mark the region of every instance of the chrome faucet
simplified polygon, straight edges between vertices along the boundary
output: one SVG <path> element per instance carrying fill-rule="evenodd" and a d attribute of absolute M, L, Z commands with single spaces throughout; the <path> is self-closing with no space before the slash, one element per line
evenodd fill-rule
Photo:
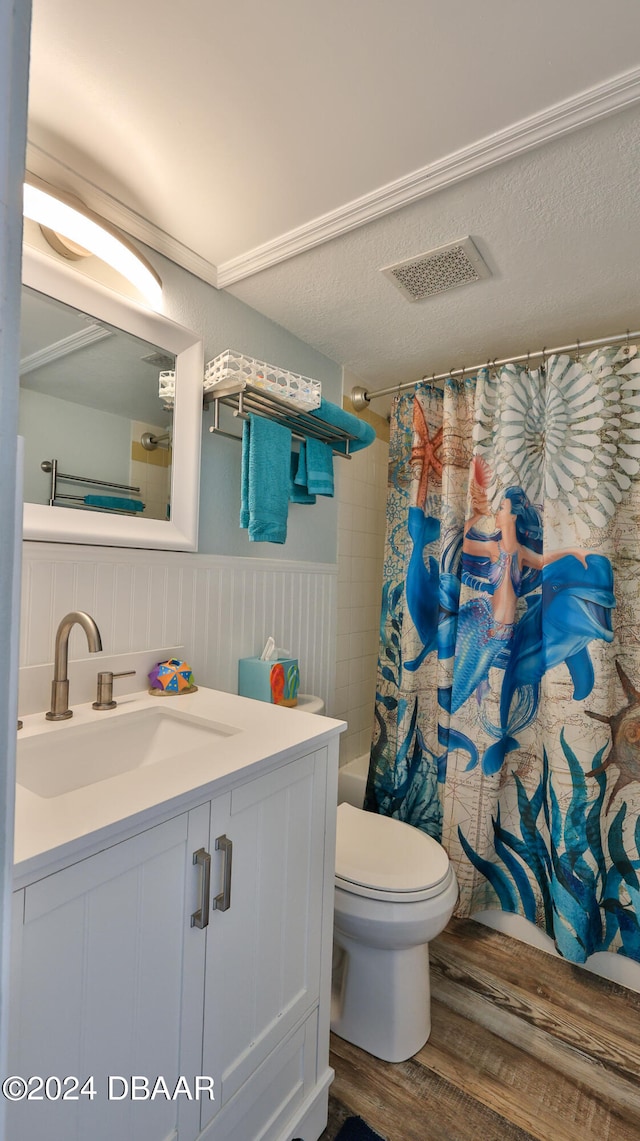
<path fill-rule="evenodd" d="M 68 663 L 68 643 L 71 630 L 76 623 L 82 627 L 86 635 L 90 652 L 95 653 L 102 650 L 101 636 L 94 619 L 85 612 L 74 611 L 69 613 L 61 620 L 56 633 L 55 648 L 54 676 L 52 683 L 51 709 L 45 715 L 48 720 L 56 721 L 70 718 L 73 714 L 68 706 L 69 690 L 69 682 L 67 677 Z"/>

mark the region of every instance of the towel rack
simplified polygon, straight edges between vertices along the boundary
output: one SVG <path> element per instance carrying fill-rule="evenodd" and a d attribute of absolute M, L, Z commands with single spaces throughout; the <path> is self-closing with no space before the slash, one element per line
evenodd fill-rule
<path fill-rule="evenodd" d="M 140 495 L 140 488 L 134 486 L 59 472 L 57 459 L 43 460 L 40 466 L 43 471 L 51 474 L 49 506 L 59 505 L 56 501 L 63 500 L 84 503 L 84 497 L 71 495 L 57 492 L 57 484 L 59 480 L 74 482 L 106 488 L 112 491 L 124 491 Z M 135 514 L 118 508 L 103 508 L 84 504 L 87 510 L 116 512 L 122 514 L 130 515 Z"/>
<path fill-rule="evenodd" d="M 342 458 L 351 459 L 349 452 L 350 442 L 358 438 L 355 435 L 320 419 L 316 416 L 304 411 L 295 409 L 288 403 L 271 393 L 247 382 L 240 391 L 230 392 L 217 396 L 211 391 L 204 394 L 205 407 L 212 405 L 213 424 L 208 428 L 210 432 L 240 441 L 242 436 L 224 430 L 220 427 L 219 414 L 221 404 L 233 408 L 235 416 L 243 420 L 247 420 L 249 412 L 275 420 L 291 430 L 293 437 L 301 440 L 311 437 L 333 446 L 334 453 Z M 343 443 L 344 450 L 336 446 Z"/>

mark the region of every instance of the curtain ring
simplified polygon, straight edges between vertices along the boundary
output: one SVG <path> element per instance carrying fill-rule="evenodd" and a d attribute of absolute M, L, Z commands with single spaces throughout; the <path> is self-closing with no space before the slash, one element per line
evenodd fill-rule
<path fill-rule="evenodd" d="M 630 332 L 627 328 L 626 335 L 626 342 L 623 351 L 626 356 L 630 356 L 630 346 L 629 342 Z"/>
<path fill-rule="evenodd" d="M 576 340 L 576 356 L 575 358 L 577 363 L 580 363 L 580 341 L 577 337 Z"/>
<path fill-rule="evenodd" d="M 526 372 L 529 378 L 531 378 L 530 363 L 530 351 L 527 351 L 526 366 Z"/>
<path fill-rule="evenodd" d="M 542 359 L 540 371 L 541 372 L 541 376 L 546 377 L 546 347 L 544 347 L 542 351 Z"/>
<path fill-rule="evenodd" d="M 400 398 L 400 389 L 401 383 L 399 379 L 397 389 L 395 393 L 392 398 L 391 408 L 388 420 L 389 424 L 391 421 L 391 419 L 397 408 Z"/>

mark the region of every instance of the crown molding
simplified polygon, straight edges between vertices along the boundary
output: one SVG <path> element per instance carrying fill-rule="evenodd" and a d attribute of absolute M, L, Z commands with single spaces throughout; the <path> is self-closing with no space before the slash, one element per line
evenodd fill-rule
<path fill-rule="evenodd" d="M 372 192 L 218 266 L 217 285 L 223 288 L 362 226 L 491 167 L 522 154 L 558 137 L 576 130 L 640 101 L 640 68 L 637 68 L 506 128 Z"/>
<path fill-rule="evenodd" d="M 20 376 L 25 375 L 72 353 L 113 335 L 113 330 L 107 329 L 100 325 L 90 324 L 86 328 L 69 335 L 58 341 L 42 349 L 36 351 L 22 358 L 20 362 Z"/>
<path fill-rule="evenodd" d="M 130 235 L 216 288 L 225 288 L 272 266 L 358 228 L 456 183 L 632 105 L 640 101 L 640 66 L 508 127 L 290 231 L 221 264 L 217 267 L 32 142 L 27 144 L 27 169 L 52 182 L 66 182 L 91 208 Z"/>

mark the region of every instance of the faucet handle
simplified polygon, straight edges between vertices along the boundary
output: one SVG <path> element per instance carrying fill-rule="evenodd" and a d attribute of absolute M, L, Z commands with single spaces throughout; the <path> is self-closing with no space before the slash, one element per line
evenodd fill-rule
<path fill-rule="evenodd" d="M 130 670 L 117 673 L 110 671 L 100 671 L 97 675 L 97 690 L 96 701 L 92 702 L 92 707 L 97 710 L 104 710 L 116 708 L 117 703 L 113 698 L 113 682 L 115 678 L 135 675 L 136 670 Z"/>

